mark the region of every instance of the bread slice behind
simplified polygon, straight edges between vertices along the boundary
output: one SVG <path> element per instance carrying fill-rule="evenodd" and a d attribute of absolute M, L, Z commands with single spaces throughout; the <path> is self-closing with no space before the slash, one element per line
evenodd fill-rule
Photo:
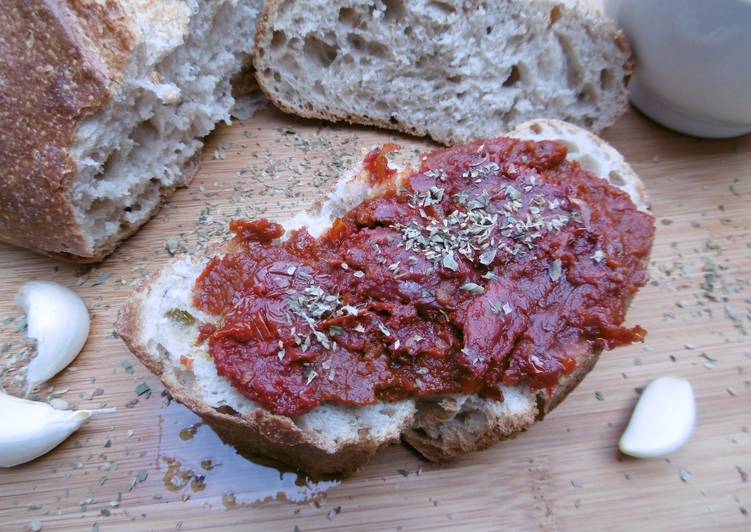
<path fill-rule="evenodd" d="M 409 400 L 358 407 L 348 407 L 326 404 L 296 418 L 275 415 L 261 408 L 240 394 L 226 378 L 219 376 L 204 343 L 196 346 L 197 322 L 213 320 L 192 305 L 192 290 L 209 257 L 179 256 L 138 289 L 121 312 L 116 328 L 131 350 L 159 377 L 173 397 L 206 419 L 222 437 L 244 450 L 278 459 L 316 476 L 335 473 L 348 473 L 361 466 L 381 447 L 403 439 L 430 460 L 441 461 L 487 447 L 500 440 L 518 434 L 540 419 L 564 398 L 593 367 L 600 353 L 583 352 L 578 358 L 578 369 L 564 380 L 551 397 L 545 392 L 531 392 L 526 386 L 502 387 L 504 402 L 457 394 L 419 401 Z M 533 140 L 555 140 L 569 145 L 570 155 L 586 168 L 628 192 L 635 204 L 642 210 L 648 210 L 643 184 L 617 151 L 600 139 L 576 126 L 559 121 L 539 120 L 522 125 L 509 136 Z M 355 169 L 339 181 L 334 189 L 315 211 L 298 214 L 284 224 L 287 231 L 305 225 L 313 235 L 322 234 L 335 219 L 378 191 L 370 185 L 367 173 Z M 178 319 L 183 311 L 196 319 Z"/>
<path fill-rule="evenodd" d="M 627 105 L 626 85 L 632 66 L 629 44 L 610 21 L 572 0 L 499 0 L 494 2 L 449 0 L 335 0 L 269 0 L 258 26 L 254 58 L 259 85 L 279 108 L 306 117 L 370 124 L 430 137 L 444 145 L 497 136 L 532 118 L 558 118 L 598 132 L 614 122 Z"/>

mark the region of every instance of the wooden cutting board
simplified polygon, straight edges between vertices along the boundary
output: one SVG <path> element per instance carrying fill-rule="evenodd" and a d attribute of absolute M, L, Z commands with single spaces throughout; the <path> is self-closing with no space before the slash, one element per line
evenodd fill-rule
<path fill-rule="evenodd" d="M 134 285 L 169 259 L 169 251 L 203 248 L 208 240 L 222 236 L 228 218 L 245 215 L 283 219 L 313 203 L 344 168 L 374 144 L 397 140 L 408 160 L 429 144 L 373 129 L 337 126 L 295 119 L 267 109 L 250 120 L 219 128 L 209 139 L 201 171 L 190 188 L 178 191 L 157 217 L 102 264 L 92 268 L 79 267 L 0 244 L 0 349 L 3 364 L 24 353 L 21 315 L 12 303 L 19 284 L 31 279 L 51 279 L 73 287 L 84 297 L 93 314 L 93 333 L 77 361 L 38 396 L 44 400 L 52 392 L 77 407 L 115 406 L 118 412 L 94 420 L 55 451 L 31 464 L 0 472 L 0 530 L 18 530 L 41 525 L 43 530 L 368 530 L 502 529 L 555 530 L 666 530 L 751 529 L 751 285 L 751 138 L 704 142 L 669 132 L 632 111 L 604 135 L 631 162 L 648 186 L 658 227 L 651 269 L 653 280 L 635 299 L 627 322 L 648 328 L 647 343 L 606 353 L 586 380 L 551 416 L 516 439 L 443 466 L 429 464 L 401 445 L 384 450 L 366 468 L 349 479 L 315 483 L 295 473 L 248 461 L 226 446 L 188 410 L 162 397 L 162 385 L 132 357 L 111 329 L 117 312 Z M 615 447 L 636 400 L 638 388 L 665 373 L 683 376 L 693 383 L 698 400 L 699 421 L 692 442 L 667 460 L 634 460 L 619 455 Z M 15 373 L 10 370 L 1 379 L 11 390 Z"/>

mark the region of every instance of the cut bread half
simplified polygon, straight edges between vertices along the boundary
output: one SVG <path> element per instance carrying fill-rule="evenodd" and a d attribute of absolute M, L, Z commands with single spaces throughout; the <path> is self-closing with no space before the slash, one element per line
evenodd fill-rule
<path fill-rule="evenodd" d="M 541 117 L 565 120 L 598 132 L 614 122 L 627 107 L 627 82 L 633 66 L 629 43 L 610 21 L 573 0 L 502 0 L 498 2 L 446 0 L 344 0 L 330 1 L 272 0 L 267 3 L 257 30 L 254 62 L 260 87 L 279 108 L 302 116 L 381 126 L 421 136 L 426 135 L 441 143 L 450 144 L 501 135 L 528 119 Z"/>
<path fill-rule="evenodd" d="M 578 352 L 576 371 L 564 379 L 552 395 L 545 392 L 531 392 L 527 386 L 502 387 L 504 401 L 455 394 L 416 401 L 384 402 L 363 407 L 348 407 L 324 404 L 301 416 L 293 418 L 273 414 L 247 399 L 225 378 L 219 375 L 205 344 L 196 344 L 197 322 L 213 320 L 193 305 L 193 286 L 210 257 L 182 256 L 176 258 L 138 289 L 120 313 L 116 328 L 129 347 L 162 381 L 172 396 L 205 418 L 221 436 L 242 450 L 281 460 L 315 476 L 334 473 L 348 473 L 362 465 L 381 447 L 403 439 L 430 460 L 440 461 L 483 448 L 524 431 L 558 404 L 595 365 L 599 352 Z M 579 160 L 588 170 L 626 191 L 641 211 L 648 209 L 643 183 L 616 150 L 597 137 L 574 125 L 552 120 L 539 120 L 524 124 L 508 135 L 522 139 L 560 141 L 568 146 L 571 159 Z M 315 236 L 323 233 L 335 219 L 380 190 L 370 185 L 369 173 L 358 169 L 342 178 L 314 212 L 301 213 L 283 224 L 287 231 L 304 226 Z M 175 319 L 175 309 L 188 313 L 198 321 Z"/>
<path fill-rule="evenodd" d="M 180 186 L 186 186 L 196 173 L 204 137 L 221 121 L 229 121 L 234 102 L 231 85 L 246 64 L 248 72 L 256 22 L 263 0 L 128 0 L 59 2 L 9 0 L 0 11 L 0 167 L 0 240 L 48 254 L 82 262 L 100 261 L 157 212 L 162 202 Z M 236 82 L 236 93 L 248 92 L 249 86 Z"/>

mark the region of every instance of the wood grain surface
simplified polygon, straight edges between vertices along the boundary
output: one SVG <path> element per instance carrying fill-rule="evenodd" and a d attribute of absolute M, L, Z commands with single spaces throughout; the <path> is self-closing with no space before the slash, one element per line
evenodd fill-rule
<path fill-rule="evenodd" d="M 518 438 L 444 466 L 430 465 L 401 445 L 382 451 L 370 465 L 349 479 L 318 482 L 240 457 L 188 410 L 162 396 L 160 383 L 132 357 L 111 329 L 118 309 L 138 281 L 167 261 L 170 252 L 203 249 L 209 240 L 221 237 L 228 218 L 246 215 L 283 219 L 319 198 L 341 169 L 362 156 L 364 148 L 393 139 L 405 146 L 402 156 L 407 161 L 428 143 L 375 130 L 301 121 L 267 109 L 246 122 L 220 127 L 209 139 L 201 171 L 190 188 L 178 191 L 159 214 L 103 264 L 86 269 L 0 244 L 0 348 L 5 388 L 18 391 L 19 369 L 30 352 L 23 339 L 23 318 L 13 302 L 19 284 L 32 279 L 51 279 L 71 286 L 83 296 L 93 314 L 93 330 L 87 346 L 72 366 L 36 395 L 40 400 L 56 396 L 77 407 L 116 406 L 117 413 L 95 419 L 49 455 L 21 467 L 0 471 L 0 530 L 260 530 L 670 530 L 751 529 L 751 286 L 751 138 L 705 142 L 668 132 L 631 110 L 604 137 L 625 155 L 648 185 L 658 229 L 651 269 L 653 282 L 636 297 L 627 322 L 648 328 L 647 343 L 604 354 L 596 368 L 554 414 Z M 698 399 L 698 424 L 691 443 L 668 459 L 636 460 L 618 455 L 617 442 L 642 387 L 656 376 L 676 374 L 691 380 Z"/>

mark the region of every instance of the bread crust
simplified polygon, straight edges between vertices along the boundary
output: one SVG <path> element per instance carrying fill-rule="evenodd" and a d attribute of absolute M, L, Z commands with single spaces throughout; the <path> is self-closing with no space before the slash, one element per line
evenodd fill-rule
<path fill-rule="evenodd" d="M 257 25 L 253 58 L 253 63 L 257 73 L 256 77 L 258 86 L 268 99 L 280 110 L 308 119 L 319 119 L 335 122 L 344 122 L 350 124 L 373 126 L 393 130 L 420 137 L 424 137 L 430 135 L 425 128 L 400 122 L 393 122 L 359 114 L 338 114 L 312 107 L 302 107 L 281 99 L 270 87 L 264 74 L 263 50 L 271 41 L 273 33 L 273 22 L 280 8 L 286 4 L 288 0 L 268 0 Z M 625 35 L 608 20 L 595 13 L 582 4 L 578 4 L 579 11 L 589 19 L 605 20 L 610 28 L 611 37 L 621 51 L 623 51 L 627 58 L 623 65 L 625 76 L 623 82 L 627 86 L 636 63 L 631 46 Z M 453 143 L 471 140 L 431 136 L 433 141 L 447 146 Z M 625 102 L 623 107 L 602 129 L 611 126 L 628 109 L 628 102 Z M 567 0 L 561 2 L 569 8 L 573 8 L 575 1 Z"/>
<path fill-rule="evenodd" d="M 302 431 L 289 417 L 276 415 L 261 408 L 245 416 L 233 411 L 224 412 L 212 407 L 189 393 L 177 377 L 169 372 L 161 359 L 155 359 L 148 351 L 142 340 L 141 325 L 144 321 L 145 297 L 159 273 L 157 272 L 143 283 L 120 311 L 115 329 L 128 347 L 148 369 L 158 376 L 172 397 L 206 420 L 224 441 L 234 446 L 241 452 L 249 454 L 258 454 L 269 457 L 304 471 L 312 477 L 321 477 L 333 474 L 349 475 L 370 460 L 380 447 L 397 442 L 397 437 L 379 441 L 367 433 L 353 443 L 340 446 L 333 452 L 328 450 L 319 442 Z"/>
<path fill-rule="evenodd" d="M 367 432 L 333 449 L 296 425 L 293 419 L 272 414 L 260 408 L 245 416 L 219 411 L 191 394 L 172 370 L 150 352 L 142 331 L 148 295 L 158 278 L 158 272 L 140 286 L 120 313 L 115 328 L 131 350 L 152 371 L 157 375 L 174 398 L 205 418 L 226 441 L 251 454 L 262 454 L 292 465 L 314 476 L 350 473 L 365 464 L 380 447 L 394 443 L 399 437 L 377 439 Z M 513 389 L 502 389 L 506 400 L 501 401 L 456 395 L 417 401 L 415 415 L 406 417 L 401 427 L 401 439 L 430 461 L 445 462 L 467 453 L 484 449 L 502 440 L 515 437 L 543 418 L 564 400 L 594 367 L 601 353 L 583 344 L 581 353 L 576 356 L 577 367 L 570 375 L 563 377 L 551 395 L 546 391 L 529 391 L 525 384 Z M 576 126 L 555 120 L 536 120 L 521 125 L 509 135 L 524 138 L 540 137 L 578 139 L 583 146 L 592 146 L 613 169 L 617 170 L 628 185 L 632 200 L 643 210 L 647 211 L 647 199 L 642 182 L 617 152 L 602 140 Z M 314 206 L 314 215 L 325 210 L 330 199 Z"/>
<path fill-rule="evenodd" d="M 95 2 L 91 0 L 11 0 L 0 12 L 0 79 L 4 80 L 0 93 L 0 165 L 3 169 L 0 191 L 0 240 L 46 253 L 71 258 L 78 256 L 87 261 L 97 259 L 77 223 L 71 204 L 71 187 L 76 174 L 76 165 L 71 153 L 76 129 L 82 120 L 107 104 L 112 94 L 112 87 L 121 80 L 135 44 L 135 36 L 131 23 L 117 1 Z"/>

